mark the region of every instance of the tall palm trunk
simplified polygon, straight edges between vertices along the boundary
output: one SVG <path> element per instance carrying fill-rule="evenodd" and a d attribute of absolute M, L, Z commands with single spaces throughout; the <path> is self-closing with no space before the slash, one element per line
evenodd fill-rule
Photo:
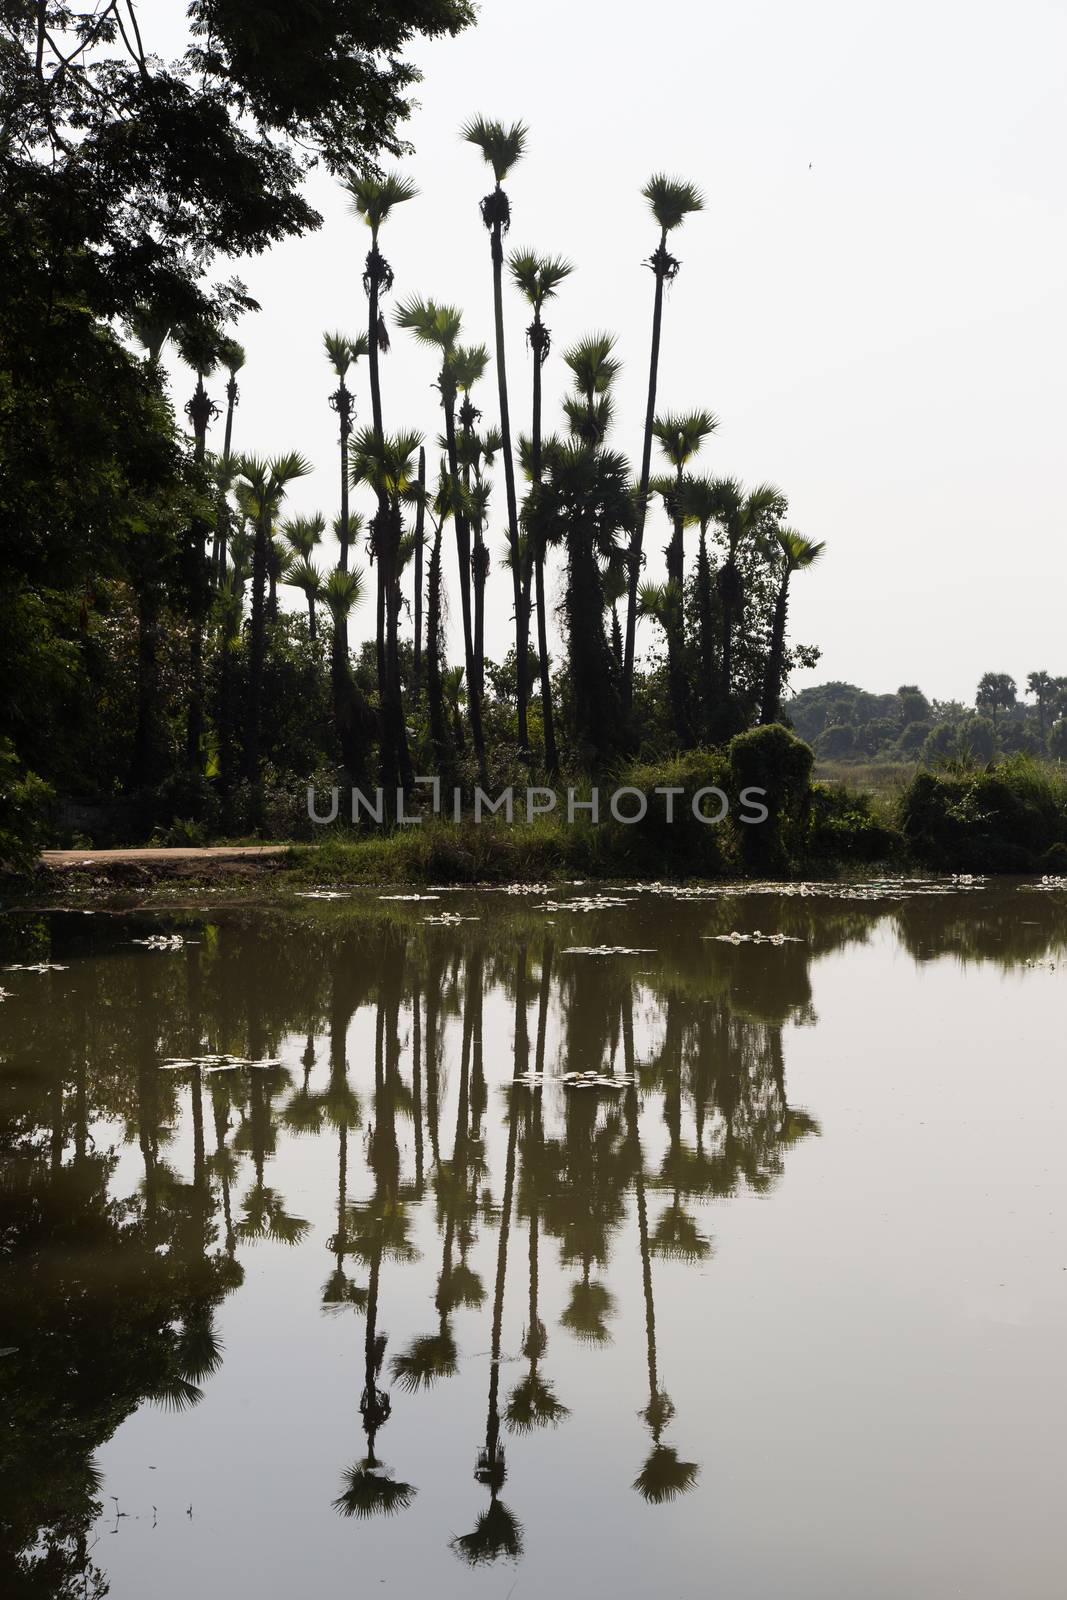
<path fill-rule="evenodd" d="M 352 397 L 342 377 L 334 397 L 339 418 L 340 468 L 340 511 L 339 556 L 338 564 L 342 571 L 348 571 L 350 541 L 348 448 L 352 425 Z M 341 634 L 341 644 L 346 656 L 348 651 L 347 618 L 339 619 Z"/>
<path fill-rule="evenodd" d="M 553 781 L 557 776 L 559 766 L 555 735 L 548 644 L 544 565 L 545 551 L 543 542 L 532 529 L 529 533 L 530 551 L 526 559 L 525 600 L 528 616 L 530 568 L 532 563 L 535 585 L 539 668 L 546 775 Z M 535 309 L 535 316 L 529 332 L 533 356 L 532 432 L 531 441 L 531 470 L 534 489 L 540 484 L 542 463 L 542 369 L 548 347 L 548 338 L 542 323 L 539 309 Z"/>
<path fill-rule="evenodd" d="M 478 687 L 472 621 L 471 588 L 471 556 L 470 527 L 459 493 L 460 481 L 455 420 L 455 393 L 446 381 L 442 381 L 442 395 L 449 474 L 453 488 L 453 507 L 460 578 L 460 594 L 468 694 L 468 711 L 481 784 L 487 782 L 484 739 L 481 712 L 481 695 Z"/>
<path fill-rule="evenodd" d="M 263 683 L 266 641 L 266 607 L 268 515 L 256 517 L 253 549 L 250 633 L 249 698 L 245 746 L 245 776 L 253 784 L 258 783 L 260 758 Z"/>
<path fill-rule="evenodd" d="M 212 554 L 212 568 L 215 587 L 220 587 L 225 577 L 227 549 L 228 511 L 225 494 L 220 494 L 218 505 L 215 536 Z M 238 387 L 235 376 L 231 375 L 226 386 L 227 402 L 223 454 L 223 467 L 225 473 L 231 463 L 233 418 L 238 396 Z"/>
<path fill-rule="evenodd" d="M 428 587 L 427 684 L 431 738 L 439 773 L 446 782 L 453 777 L 453 755 L 447 721 L 442 680 L 443 666 L 442 658 L 441 559 L 442 523 L 438 523 L 435 528 L 429 564 Z"/>
<path fill-rule="evenodd" d="M 390 714 L 386 639 L 387 617 L 385 564 L 382 559 L 383 525 L 388 517 L 388 502 L 384 491 L 379 490 L 374 536 L 376 579 L 376 660 L 383 727 L 381 741 L 384 779 L 387 788 L 392 789 L 399 777 L 402 761 L 393 740 L 395 733 Z M 368 357 L 372 410 L 372 422 L 376 444 L 380 450 L 384 441 L 379 365 L 380 313 L 380 294 L 383 283 L 391 283 L 391 272 L 378 247 L 378 229 L 372 228 L 372 245 L 367 257 L 364 284 L 368 300 Z"/>
<path fill-rule="evenodd" d="M 399 584 L 399 556 L 402 528 L 402 520 L 399 504 L 388 504 L 388 521 L 385 529 L 384 548 L 379 551 L 381 587 L 385 614 L 385 707 L 387 740 L 398 783 L 408 792 L 414 785 L 404 717 L 399 660 L 398 618 L 401 598 Z"/>
<path fill-rule="evenodd" d="M 413 661 L 414 689 L 417 698 L 421 693 L 423 633 L 423 546 L 425 526 L 425 449 L 420 446 L 418 472 L 418 500 L 416 513 L 414 563 L 414 656 Z"/>
<path fill-rule="evenodd" d="M 784 648 L 788 603 L 788 590 L 790 571 L 787 565 L 783 574 L 776 601 L 762 695 L 760 722 L 765 726 L 778 721 L 782 679 L 784 667 Z"/>
<path fill-rule="evenodd" d="M 706 526 L 701 524 L 699 541 L 696 584 L 696 594 L 699 640 L 699 686 L 704 703 L 699 720 L 702 728 L 706 731 L 715 688 L 714 671 L 714 636 L 710 562 L 707 549 Z"/>
<path fill-rule="evenodd" d="M 190 528 L 190 560 L 189 583 L 190 602 L 189 687 L 186 738 L 186 763 L 190 771 L 199 774 L 201 770 L 201 750 L 204 728 L 204 686 L 203 649 L 204 629 L 210 602 L 210 580 L 206 547 L 208 524 L 200 517 L 195 517 Z M 208 424 L 215 409 L 205 389 L 202 375 L 198 375 L 196 389 L 187 409 L 194 428 L 194 461 L 198 475 L 202 473 L 206 454 L 206 435 Z"/>
<path fill-rule="evenodd" d="M 496 362 L 503 461 L 504 469 L 515 617 L 516 640 L 518 741 L 520 752 L 527 756 L 529 751 L 528 718 L 528 608 L 519 557 L 518 518 L 506 366 L 502 287 L 503 255 L 502 241 L 503 219 L 498 206 L 491 230 Z"/>
<path fill-rule="evenodd" d="M 689 748 L 692 742 L 688 709 L 688 690 L 684 660 L 684 526 L 681 503 L 683 471 L 679 466 L 676 475 L 675 488 L 671 503 L 672 534 L 666 550 L 668 585 L 667 635 L 668 657 L 668 683 L 675 734 L 682 748 Z"/>
<path fill-rule="evenodd" d="M 628 584 L 628 598 L 624 650 L 623 688 L 624 707 L 628 712 L 632 697 L 638 596 L 644 528 L 648 496 L 662 326 L 663 299 L 667 259 L 667 230 L 663 228 L 658 250 L 652 258 L 655 275 L 655 290 L 649 377 L 636 525 L 630 542 Z"/>
<path fill-rule="evenodd" d="M 317 618 L 315 598 L 313 593 L 309 591 L 307 595 L 309 619 L 309 636 L 310 642 L 314 644 L 317 640 Z"/>

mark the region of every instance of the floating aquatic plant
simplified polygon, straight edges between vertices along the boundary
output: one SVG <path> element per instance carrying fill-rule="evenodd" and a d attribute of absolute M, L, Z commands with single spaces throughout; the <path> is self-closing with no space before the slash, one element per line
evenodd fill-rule
<path fill-rule="evenodd" d="M 31 964 L 14 964 L 6 966 L 2 970 L 9 972 L 25 972 L 40 973 L 64 971 L 69 970 L 67 966 L 55 963 L 45 962 Z"/>

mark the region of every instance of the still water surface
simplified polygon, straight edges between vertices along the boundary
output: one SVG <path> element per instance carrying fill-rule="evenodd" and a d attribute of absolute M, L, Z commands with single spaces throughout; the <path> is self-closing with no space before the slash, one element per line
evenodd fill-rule
<path fill-rule="evenodd" d="M 3 922 L 4 963 L 61 968 L 0 972 L 0 1205 L 1 1592 L 16 1596 L 215 1597 L 630 1597 L 826 1600 L 1052 1600 L 1066 1589 L 1062 1497 L 1067 1475 L 1067 1240 L 1065 1230 L 1067 890 L 1008 884 L 714 893 L 586 888 L 301 901 L 296 909 L 210 910 L 163 916 L 63 913 Z"/>

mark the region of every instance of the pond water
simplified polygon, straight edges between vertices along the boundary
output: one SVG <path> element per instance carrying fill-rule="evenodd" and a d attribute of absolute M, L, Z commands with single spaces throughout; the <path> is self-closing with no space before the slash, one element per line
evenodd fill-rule
<path fill-rule="evenodd" d="M 1008 882 L 705 892 L 565 886 L 389 899 L 369 894 L 265 908 L 151 914 L 63 913 L 3 919 L 0 1019 L 0 1399 L 0 1592 L 17 1596 L 214 1597 L 642 1597 L 1044 1600 L 1064 1593 L 1063 1486 L 1067 1479 L 1067 1240 L 1065 1230 L 1067 888 Z"/>

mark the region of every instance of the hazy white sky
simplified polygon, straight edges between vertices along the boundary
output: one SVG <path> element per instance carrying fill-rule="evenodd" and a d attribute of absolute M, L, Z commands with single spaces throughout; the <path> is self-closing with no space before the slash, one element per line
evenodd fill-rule
<path fill-rule="evenodd" d="M 555 348 L 546 372 L 546 422 L 555 427 L 565 344 L 594 328 L 616 331 L 624 363 L 613 442 L 639 464 L 653 280 L 641 263 L 657 242 L 640 189 L 653 169 L 680 173 L 702 186 L 707 208 L 672 237 L 683 268 L 667 299 L 659 394 L 661 408 L 711 407 L 721 422 L 697 469 L 778 483 L 790 498 L 790 522 L 829 545 L 823 567 L 795 580 L 792 634 L 823 647 L 823 661 L 794 686 L 843 677 L 880 692 L 916 680 L 929 694 L 970 698 L 983 670 L 1067 672 L 1064 608 L 1067 519 L 1059 483 L 1067 425 L 1064 152 L 1067 148 L 1067 7 L 1044 0 L 806 0 L 539 1 L 483 0 L 479 25 L 457 40 L 424 46 L 415 56 L 426 75 L 408 132 L 416 152 L 405 165 L 422 194 L 396 212 L 381 240 L 397 276 L 392 305 L 411 291 L 461 305 L 466 339 L 492 342 L 491 267 L 477 202 L 491 184 L 478 152 L 456 136 L 472 113 L 528 122 L 528 155 L 511 177 L 512 243 L 567 255 L 578 268 L 550 309 Z M 316 474 L 293 488 L 292 509 L 336 513 L 336 438 L 321 331 L 359 331 L 366 315 L 360 279 L 368 234 L 332 181 L 317 175 L 310 188 L 326 226 L 238 269 L 264 308 L 236 331 L 248 350 L 234 444 L 263 453 L 298 447 L 314 461 Z M 399 332 L 383 368 L 385 424 L 438 433 L 433 357 Z M 523 301 L 506 295 L 513 426 L 528 426 L 529 369 Z M 510 630 L 506 577 L 491 576 L 487 650 L 503 655 Z M 181 0 L 155 0 L 154 42 L 164 52 L 182 33 Z M 660 514 L 651 517 L 645 543 L 657 568 L 666 534 Z M 503 547 L 503 482 L 494 496 L 493 556 Z M 495 419 L 495 380 L 480 395 L 486 421 Z M 359 418 L 370 412 L 360 372 Z M 355 628 L 372 626 L 366 602 Z"/>

